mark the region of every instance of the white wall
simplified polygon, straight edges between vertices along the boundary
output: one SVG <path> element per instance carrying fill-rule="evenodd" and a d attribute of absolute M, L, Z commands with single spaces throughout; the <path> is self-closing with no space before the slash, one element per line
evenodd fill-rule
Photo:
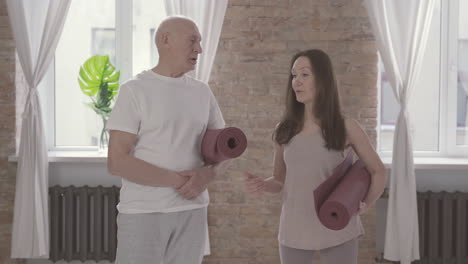
<path fill-rule="evenodd" d="M 114 185 L 121 186 L 121 177 L 110 175 L 107 170 L 107 163 L 50 163 L 49 168 L 49 186 L 58 185 L 64 186 L 73 185 L 78 187 L 87 185 L 91 187 L 95 187 L 101 185 L 104 187 L 109 187 Z"/>

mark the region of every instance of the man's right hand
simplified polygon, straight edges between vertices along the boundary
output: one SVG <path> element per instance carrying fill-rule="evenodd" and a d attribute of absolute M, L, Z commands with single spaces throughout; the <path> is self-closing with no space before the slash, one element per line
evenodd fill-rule
<path fill-rule="evenodd" d="M 173 187 L 173 188 L 177 190 L 178 189 L 185 185 L 190 178 L 191 177 L 181 175 L 181 174 L 174 172 L 173 175 L 174 180 Z"/>
<path fill-rule="evenodd" d="M 188 200 L 192 200 L 199 196 L 206 189 L 208 184 L 213 180 L 214 176 L 214 172 L 213 168 L 209 167 L 204 167 L 186 171 L 182 171 L 178 173 L 183 177 L 188 177 L 188 181 L 182 186 L 176 189 L 178 193 Z"/>

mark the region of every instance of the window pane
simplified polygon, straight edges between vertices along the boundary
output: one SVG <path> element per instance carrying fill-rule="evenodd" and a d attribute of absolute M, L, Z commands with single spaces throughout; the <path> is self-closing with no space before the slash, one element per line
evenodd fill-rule
<path fill-rule="evenodd" d="M 393 146 L 393 142 L 394 130 L 396 122 L 400 108 L 399 104 L 395 96 L 389 81 L 389 78 L 385 71 L 382 61 L 379 61 L 379 69 L 381 69 L 380 83 L 381 95 L 381 117 L 380 140 L 380 150 L 385 151 L 391 151 Z"/>
<path fill-rule="evenodd" d="M 88 146 L 97 145 L 97 138 L 100 131 L 101 121 L 95 113 L 87 107 L 86 103 L 91 102 L 90 98 L 82 93 L 77 80 L 81 65 L 90 57 L 97 54 L 110 56 L 112 62 L 115 63 L 115 0 L 82 0 L 78 1 L 72 1 L 64 27 L 62 35 L 56 51 L 55 62 L 55 146 Z"/>
<path fill-rule="evenodd" d="M 142 71 L 151 68 L 156 65 L 158 59 L 158 55 L 154 41 L 154 33 L 160 23 L 166 16 L 164 1 L 157 1 L 135 0 L 133 2 L 133 30 L 133 74 L 137 74 Z"/>
<path fill-rule="evenodd" d="M 468 10 L 468 0 L 459 0 L 459 14 L 458 37 L 459 35 L 458 44 L 458 61 L 457 104 L 457 130 L 456 145 L 468 145 L 468 74 L 468 17 L 462 12 Z"/>
<path fill-rule="evenodd" d="M 440 61 L 441 39 L 441 18 L 440 1 L 436 1 L 436 5 L 430 31 L 427 48 L 423 59 L 421 72 L 411 95 L 408 109 L 411 125 L 410 130 L 412 134 L 413 144 L 414 151 L 439 151 L 439 117 Z M 391 151 L 393 147 L 394 126 L 399 113 L 399 106 L 392 91 L 385 72 L 381 72 L 381 108 L 380 151 Z"/>
<path fill-rule="evenodd" d="M 115 53 L 115 28 L 92 28 L 92 40 L 91 38 L 92 47 L 91 54 L 105 55 L 109 55 L 110 60 L 113 65 L 116 66 Z"/>

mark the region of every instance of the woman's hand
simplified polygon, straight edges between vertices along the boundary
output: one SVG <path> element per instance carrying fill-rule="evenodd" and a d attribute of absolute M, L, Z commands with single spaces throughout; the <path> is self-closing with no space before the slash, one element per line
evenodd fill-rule
<path fill-rule="evenodd" d="M 265 192 L 266 183 L 265 179 L 264 179 L 259 176 L 255 175 L 246 172 L 244 173 L 245 177 L 245 183 L 246 191 L 251 194 L 260 194 Z"/>
<path fill-rule="evenodd" d="M 369 210 L 369 206 L 364 202 L 360 202 L 358 213 L 358 215 L 361 215 L 365 213 Z"/>

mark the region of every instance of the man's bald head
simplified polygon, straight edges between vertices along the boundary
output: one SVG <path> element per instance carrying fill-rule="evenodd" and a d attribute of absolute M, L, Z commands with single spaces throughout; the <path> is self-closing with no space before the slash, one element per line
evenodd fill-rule
<path fill-rule="evenodd" d="M 159 60 L 158 65 L 171 68 L 181 72 L 185 73 L 194 69 L 197 62 L 198 54 L 202 53 L 201 42 L 201 36 L 197 27 L 194 21 L 186 17 L 180 16 L 171 16 L 162 21 L 157 30 L 155 36 L 155 40 L 159 55 Z"/>
<path fill-rule="evenodd" d="M 189 18 L 184 16 L 170 16 L 162 21 L 159 26 L 156 32 L 155 37 L 155 43 L 158 49 L 159 50 L 165 34 L 174 34 L 181 33 L 187 30 L 187 28 L 191 28 L 195 27 L 198 32 L 198 29 L 195 22 Z"/>

